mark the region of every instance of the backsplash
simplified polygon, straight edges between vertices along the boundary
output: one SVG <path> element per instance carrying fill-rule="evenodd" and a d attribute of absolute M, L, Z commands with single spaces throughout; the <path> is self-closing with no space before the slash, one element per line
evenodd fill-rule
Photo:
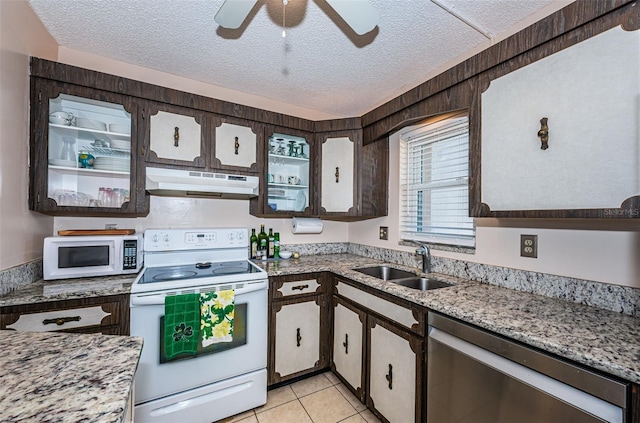
<path fill-rule="evenodd" d="M 432 256 L 432 271 L 489 284 L 601 308 L 633 316 L 640 316 L 640 289 L 586 280 L 477 263 L 447 258 Z M 294 244 L 281 245 L 281 249 L 295 251 L 303 255 L 350 253 L 383 261 L 421 269 L 421 258 L 410 252 L 382 248 L 347 242 L 341 243 Z M 34 261 L 0 271 L 0 296 L 43 278 L 42 277 L 42 259 Z"/>
<path fill-rule="evenodd" d="M 30 262 L 0 271 L 0 295 L 4 295 L 10 292 L 39 280 L 43 278 L 42 261 L 43 260 L 39 259 Z"/>
<path fill-rule="evenodd" d="M 587 305 L 634 316 L 640 316 L 640 289 L 611 284 L 509 268 L 440 257 L 432 256 L 431 267 L 433 272 L 445 274 L 512 289 L 564 300 Z M 410 252 L 386 249 L 351 243 L 348 248 L 348 253 L 369 257 L 420 269 L 422 265 L 421 258 Z"/>

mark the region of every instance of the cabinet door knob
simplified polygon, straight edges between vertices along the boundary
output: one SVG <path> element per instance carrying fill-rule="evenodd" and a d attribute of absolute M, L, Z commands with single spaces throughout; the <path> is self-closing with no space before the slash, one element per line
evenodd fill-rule
<path fill-rule="evenodd" d="M 297 347 L 300 347 L 301 344 L 300 343 L 302 338 L 300 332 L 300 328 L 297 328 L 296 341 L 297 339 Z"/>
<path fill-rule="evenodd" d="M 174 147 L 178 147 L 179 145 L 179 127 L 175 127 L 174 134 Z"/>
<path fill-rule="evenodd" d="M 392 383 L 393 379 L 392 366 L 393 365 L 389 364 L 389 368 L 388 373 L 386 376 L 386 380 L 388 381 L 388 387 L 391 391 L 392 389 Z"/>
<path fill-rule="evenodd" d="M 549 130 L 547 122 L 548 122 L 548 118 L 544 117 L 540 120 L 541 125 L 541 129 L 538 131 L 537 136 L 540 138 L 541 142 L 541 149 L 545 151 L 548 147 L 549 134 Z"/>
<path fill-rule="evenodd" d="M 336 167 L 336 170 L 335 175 L 336 181 L 334 182 L 339 183 L 339 167 Z"/>
<path fill-rule="evenodd" d="M 74 316 L 72 317 L 63 317 L 52 319 L 46 319 L 42 321 L 43 325 L 51 324 L 55 323 L 56 325 L 60 326 L 67 322 L 76 321 L 80 321 L 82 317 L 78 316 Z"/>
<path fill-rule="evenodd" d="M 235 141 L 234 145 L 235 151 L 235 155 L 238 155 L 239 153 L 238 151 L 240 146 L 239 142 L 239 138 L 237 137 L 235 137 Z"/>
<path fill-rule="evenodd" d="M 343 345 L 345 349 L 345 354 L 348 354 L 348 334 L 345 334 L 345 342 L 344 340 Z"/>

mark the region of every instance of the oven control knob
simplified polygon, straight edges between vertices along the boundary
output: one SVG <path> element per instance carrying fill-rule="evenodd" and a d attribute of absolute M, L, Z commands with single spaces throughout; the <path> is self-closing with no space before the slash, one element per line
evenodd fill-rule
<path fill-rule="evenodd" d="M 165 242 L 169 242 L 169 235 L 167 234 L 165 234 L 163 238 Z"/>
<path fill-rule="evenodd" d="M 233 232 L 230 232 L 228 235 L 229 239 L 231 240 L 235 239 L 233 238 L 235 237 Z"/>
<path fill-rule="evenodd" d="M 159 240 L 159 236 L 156 234 L 152 236 L 154 237 L 152 238 L 153 242 L 158 242 Z"/>
<path fill-rule="evenodd" d="M 243 232 L 238 232 L 237 234 L 237 238 L 240 240 L 244 239 L 243 238 Z"/>

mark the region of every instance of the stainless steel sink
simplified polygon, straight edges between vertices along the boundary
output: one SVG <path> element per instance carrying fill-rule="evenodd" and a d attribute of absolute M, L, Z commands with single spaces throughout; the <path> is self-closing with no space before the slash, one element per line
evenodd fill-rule
<path fill-rule="evenodd" d="M 408 278 L 395 280 L 391 280 L 393 283 L 407 287 L 420 290 L 430 290 L 448 287 L 453 286 L 453 285 L 434 278 L 416 277 Z"/>
<path fill-rule="evenodd" d="M 375 267 L 370 267 L 358 269 L 353 269 L 361 273 L 381 279 L 387 281 L 397 279 L 407 278 L 412 277 L 416 277 L 416 274 L 411 272 L 406 271 L 386 266 L 373 266 Z"/>

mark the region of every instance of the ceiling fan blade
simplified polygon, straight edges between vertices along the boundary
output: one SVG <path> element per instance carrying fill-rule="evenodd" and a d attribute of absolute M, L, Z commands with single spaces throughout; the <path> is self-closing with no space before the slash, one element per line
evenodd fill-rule
<path fill-rule="evenodd" d="M 375 28 L 379 21 L 379 13 L 374 7 L 369 4 L 368 0 L 325 0 L 358 35 L 366 34 Z"/>
<path fill-rule="evenodd" d="M 240 27 L 254 6 L 257 2 L 257 0 L 226 0 L 220 7 L 214 18 L 215 21 L 221 26 L 228 29 L 236 29 Z"/>

